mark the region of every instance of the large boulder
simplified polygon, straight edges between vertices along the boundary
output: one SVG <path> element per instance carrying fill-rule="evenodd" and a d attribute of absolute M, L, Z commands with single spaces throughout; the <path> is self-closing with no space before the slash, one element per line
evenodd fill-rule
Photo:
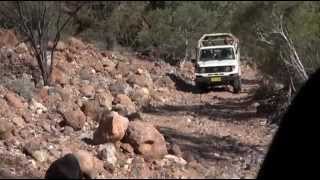
<path fill-rule="evenodd" d="M 116 142 L 121 140 L 124 136 L 128 127 L 129 121 L 127 118 L 120 115 L 116 112 L 113 111 L 111 112 L 106 111 L 102 113 L 102 114 L 99 121 L 99 126 L 95 132 L 94 133 L 93 140 L 95 144 L 101 144 L 109 142 Z"/>
<path fill-rule="evenodd" d="M 162 134 L 151 124 L 146 122 L 138 121 L 131 121 L 128 127 L 127 132 L 123 140 L 123 142 L 129 143 L 134 149 L 135 153 L 141 154 L 147 159 L 160 159 L 164 157 L 164 155 L 168 154 L 168 152 L 166 146 L 166 142 Z"/>
<path fill-rule="evenodd" d="M 64 122 L 65 124 L 70 126 L 75 130 L 80 130 L 82 129 L 84 125 L 86 120 L 86 116 L 84 114 L 81 110 L 70 110 L 72 111 L 67 111 L 63 113 Z"/>

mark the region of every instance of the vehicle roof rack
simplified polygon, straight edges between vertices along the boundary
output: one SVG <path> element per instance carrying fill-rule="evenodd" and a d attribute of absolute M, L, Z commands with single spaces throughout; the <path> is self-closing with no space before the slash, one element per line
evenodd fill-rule
<path fill-rule="evenodd" d="M 227 45 L 231 45 L 235 46 L 236 50 L 238 47 L 239 41 L 233 34 L 229 33 L 214 33 L 210 34 L 204 34 L 200 39 L 198 42 L 198 48 L 212 46 Z"/>

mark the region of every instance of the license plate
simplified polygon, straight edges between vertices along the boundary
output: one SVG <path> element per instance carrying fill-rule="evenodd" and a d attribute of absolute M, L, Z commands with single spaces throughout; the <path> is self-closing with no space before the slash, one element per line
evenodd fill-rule
<path fill-rule="evenodd" d="M 221 77 L 212 77 L 211 80 L 213 82 L 220 82 L 221 81 Z"/>

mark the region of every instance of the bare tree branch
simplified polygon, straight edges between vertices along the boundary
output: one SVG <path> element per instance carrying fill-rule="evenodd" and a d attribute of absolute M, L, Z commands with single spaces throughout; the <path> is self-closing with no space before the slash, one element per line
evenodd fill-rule
<path fill-rule="evenodd" d="M 17 27 L 20 32 L 26 37 L 31 46 L 32 51 L 36 59 L 41 72 L 44 85 L 49 85 L 53 67 L 54 63 L 54 53 L 58 43 L 61 37 L 61 33 L 76 13 L 83 7 L 84 3 L 80 3 L 75 9 L 72 13 L 68 14 L 68 15 L 64 20 L 61 2 L 52 2 L 40 1 L 34 2 L 30 1 L 26 2 L 14 1 L 16 2 L 5 2 L 12 7 L 8 9 L 10 15 L 11 12 L 12 16 L 11 17 L 1 10 L 0 11 L 1 14 L 6 15 L 5 17 L 10 17 Z M 50 60 L 47 55 L 48 53 L 48 43 L 51 37 L 53 40 L 53 46 L 50 52 L 51 58 L 50 56 Z M 50 28 L 52 24 L 55 28 Z M 50 33 L 52 33 L 52 37 Z"/>

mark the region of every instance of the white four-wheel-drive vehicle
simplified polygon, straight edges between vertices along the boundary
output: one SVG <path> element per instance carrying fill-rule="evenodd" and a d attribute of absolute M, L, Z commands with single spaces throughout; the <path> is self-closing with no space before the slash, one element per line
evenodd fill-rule
<path fill-rule="evenodd" d="M 194 63 L 196 63 L 196 71 L 195 73 L 196 77 L 195 81 L 197 86 L 200 88 L 205 88 L 211 85 L 229 85 L 233 86 L 234 93 L 239 93 L 241 90 L 241 80 L 240 57 L 239 40 L 233 35 L 229 33 L 217 33 L 213 34 L 205 34 L 199 39 L 197 48 L 196 49 L 196 58 Z"/>

